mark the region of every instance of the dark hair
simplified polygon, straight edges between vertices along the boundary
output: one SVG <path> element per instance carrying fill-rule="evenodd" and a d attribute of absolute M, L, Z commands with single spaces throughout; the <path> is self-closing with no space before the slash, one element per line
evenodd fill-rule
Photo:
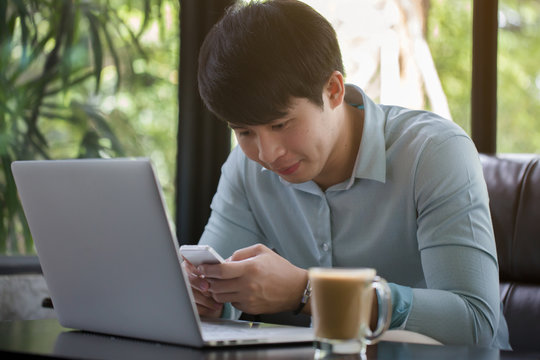
<path fill-rule="evenodd" d="M 323 106 L 322 91 L 331 74 L 336 70 L 344 73 L 341 55 L 335 31 L 327 20 L 305 3 L 294 0 L 272 0 L 263 2 L 252 2 L 246 5 L 236 5 L 229 8 L 223 18 L 211 29 L 200 50 L 198 77 L 200 94 L 208 108 L 221 119 L 236 124 L 252 125 L 263 124 L 282 117 L 286 114 L 292 97 L 306 98 L 314 104 Z"/>

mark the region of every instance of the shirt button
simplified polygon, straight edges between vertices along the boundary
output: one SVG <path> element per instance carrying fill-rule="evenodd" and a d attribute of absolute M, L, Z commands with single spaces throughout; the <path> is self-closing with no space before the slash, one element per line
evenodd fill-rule
<path fill-rule="evenodd" d="M 329 244 L 327 243 L 323 243 L 322 248 L 324 252 L 328 252 L 330 248 Z"/>

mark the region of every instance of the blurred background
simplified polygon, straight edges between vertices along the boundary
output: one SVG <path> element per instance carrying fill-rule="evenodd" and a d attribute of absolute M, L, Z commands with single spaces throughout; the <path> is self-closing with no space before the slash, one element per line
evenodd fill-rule
<path fill-rule="evenodd" d="M 150 157 L 157 169 L 170 213 L 174 216 L 177 210 L 175 190 L 179 120 L 179 95 L 180 38 L 182 0 L 62 0 L 56 1 L 2 0 L 0 8 L 0 255 L 32 255 L 36 252 L 18 200 L 9 165 L 13 160 L 101 157 Z M 470 133 L 471 117 L 472 15 L 473 0 L 304 0 L 332 22 L 338 34 L 344 57 L 347 81 L 359 85 L 378 102 L 434 111 L 456 122 Z M 538 0 L 500 0 L 498 8 L 498 54 L 497 153 L 540 153 L 540 10 Z"/>
<path fill-rule="evenodd" d="M 36 159 L 135 157 L 150 157 L 157 170 L 170 210 L 174 210 L 173 203 L 178 115 L 179 1 L 159 0 L 23 1 L 1 0 L 0 6 L 0 254 L 33 254 L 34 249 L 17 196 L 10 170 L 12 160 Z"/>

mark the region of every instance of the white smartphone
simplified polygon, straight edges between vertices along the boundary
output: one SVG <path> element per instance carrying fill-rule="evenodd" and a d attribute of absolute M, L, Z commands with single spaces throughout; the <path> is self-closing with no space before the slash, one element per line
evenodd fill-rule
<path fill-rule="evenodd" d="M 180 248 L 180 252 L 182 256 L 195 266 L 198 266 L 202 264 L 214 264 L 223 263 L 224 259 L 209 245 L 182 245 Z"/>

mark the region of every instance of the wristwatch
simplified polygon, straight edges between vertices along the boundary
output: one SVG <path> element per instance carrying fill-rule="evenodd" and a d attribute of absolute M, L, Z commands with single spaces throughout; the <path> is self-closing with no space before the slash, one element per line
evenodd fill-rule
<path fill-rule="evenodd" d="M 311 283 L 309 279 L 308 280 L 306 285 L 306 289 L 305 287 L 302 298 L 300 303 L 294 312 L 295 315 L 298 315 L 300 313 L 307 303 L 308 302 L 311 295 Z"/>

